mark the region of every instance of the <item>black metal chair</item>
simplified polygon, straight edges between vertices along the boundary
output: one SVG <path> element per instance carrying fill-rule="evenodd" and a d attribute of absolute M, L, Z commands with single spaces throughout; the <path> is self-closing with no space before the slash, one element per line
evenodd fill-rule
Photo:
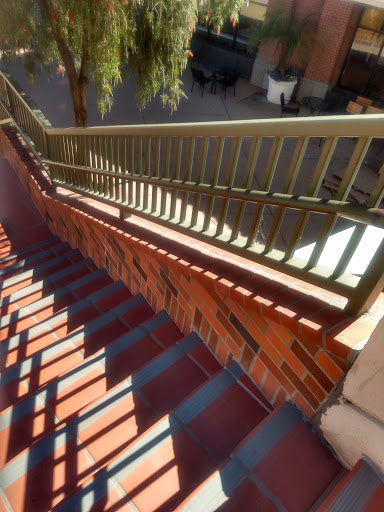
<path fill-rule="evenodd" d="M 300 104 L 296 102 L 289 102 L 286 104 L 284 96 L 284 92 L 282 92 L 280 96 L 281 108 L 281 116 L 282 118 L 284 113 L 294 115 L 297 117 L 300 111 Z"/>
<path fill-rule="evenodd" d="M 192 75 L 193 77 L 193 81 L 191 91 L 192 92 L 194 85 L 195 81 L 199 84 L 201 92 L 202 97 L 203 96 L 205 84 L 213 81 L 213 77 L 205 77 L 204 72 L 195 68 L 191 67 Z"/>
<path fill-rule="evenodd" d="M 234 87 L 234 95 L 235 97 L 235 92 L 236 84 L 239 78 L 241 73 L 240 72 L 236 72 L 234 73 L 230 73 L 220 78 L 216 78 L 215 85 L 215 94 L 216 92 L 216 82 L 220 83 L 223 87 L 224 91 L 224 99 L 226 99 L 226 91 L 228 87 Z"/>

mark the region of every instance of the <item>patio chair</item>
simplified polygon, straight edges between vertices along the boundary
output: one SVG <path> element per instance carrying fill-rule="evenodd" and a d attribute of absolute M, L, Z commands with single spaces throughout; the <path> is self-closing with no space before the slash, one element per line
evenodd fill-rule
<path fill-rule="evenodd" d="M 216 78 L 215 87 L 215 93 L 216 91 L 216 82 L 220 83 L 223 87 L 224 91 L 224 99 L 226 99 L 226 91 L 228 87 L 234 87 L 234 97 L 235 95 L 236 84 L 239 78 L 241 73 L 240 72 L 236 72 L 234 73 L 229 73 L 228 75 L 224 76 L 221 78 Z"/>
<path fill-rule="evenodd" d="M 281 110 L 281 116 L 282 118 L 284 113 L 294 115 L 297 117 L 300 111 L 300 103 L 296 102 L 289 102 L 286 104 L 284 95 L 283 91 L 280 96 Z"/>
<path fill-rule="evenodd" d="M 192 92 L 194 85 L 195 81 L 199 84 L 201 92 L 202 97 L 203 96 L 205 84 L 213 81 L 213 77 L 205 77 L 204 72 L 195 68 L 191 67 L 192 75 L 193 77 L 193 81 L 191 91 Z"/>

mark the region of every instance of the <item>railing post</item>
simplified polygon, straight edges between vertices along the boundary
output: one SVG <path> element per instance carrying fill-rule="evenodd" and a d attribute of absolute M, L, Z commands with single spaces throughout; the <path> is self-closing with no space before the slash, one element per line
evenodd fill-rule
<path fill-rule="evenodd" d="M 357 317 L 364 313 L 372 306 L 379 294 L 384 289 L 384 237 L 378 248 L 364 273 L 361 277 L 359 283 L 353 291 L 353 295 L 349 300 L 345 309 L 345 314 Z"/>

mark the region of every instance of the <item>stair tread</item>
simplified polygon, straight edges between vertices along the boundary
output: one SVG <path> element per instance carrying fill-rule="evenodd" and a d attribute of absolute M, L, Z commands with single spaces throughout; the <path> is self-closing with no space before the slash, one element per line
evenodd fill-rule
<path fill-rule="evenodd" d="M 88 298 L 70 305 L 46 319 L 35 323 L 26 329 L 22 330 L 17 334 L 8 338 L 0 344 L 0 360 L 3 364 L 3 368 L 19 362 L 20 356 L 24 359 L 31 356 L 46 347 L 51 343 L 55 343 L 57 339 L 65 337 L 87 323 L 88 323 L 102 314 L 96 308 L 97 301 L 106 296 L 113 293 L 117 289 L 121 287 L 123 283 L 113 283 L 95 293 Z M 20 355 L 17 354 L 21 351 Z"/>
<path fill-rule="evenodd" d="M 1 282 L 13 273 L 20 273 L 24 270 L 27 270 L 33 266 L 40 265 L 49 260 L 55 257 L 60 256 L 66 253 L 71 251 L 70 246 L 66 243 L 61 243 L 44 250 L 36 253 L 23 259 L 19 259 L 19 260 L 5 267 L 0 267 L 0 276 Z"/>
<path fill-rule="evenodd" d="M 16 252 L 15 252 L 3 257 L 0 257 L 0 267 L 1 269 L 3 264 L 11 260 L 20 258 L 29 257 L 26 255 L 31 255 L 40 251 L 48 248 L 57 244 L 62 243 L 59 237 L 55 236 L 43 241 L 33 245 L 29 245 L 29 246 Z"/>
<path fill-rule="evenodd" d="M 75 281 L 83 277 L 91 272 L 89 268 L 91 261 L 90 259 L 86 259 L 64 269 L 56 272 L 52 275 L 46 277 L 15 292 L 0 300 L 0 311 L 2 316 L 7 315 L 19 310 L 21 308 L 31 304 L 63 287 L 69 285 Z M 62 279 L 66 279 L 65 284 L 60 284 Z"/>
<path fill-rule="evenodd" d="M 233 496 L 233 502 L 245 500 L 248 493 L 255 494 L 255 499 L 265 503 L 266 510 L 282 510 L 307 512 L 343 469 L 303 421 L 295 409 L 289 404 L 285 404 L 267 417 L 244 439 L 232 453 L 231 458 L 224 463 L 216 474 L 205 482 L 180 507 L 177 511 L 201 511 L 231 510 L 227 501 Z M 243 484 L 248 480 L 257 486 L 257 492 L 250 483 Z"/>
<path fill-rule="evenodd" d="M 16 423 L 27 425 L 26 414 L 32 414 L 31 419 L 35 420 L 32 413 L 36 404 L 45 404 L 56 417 L 58 421 L 64 421 L 104 393 L 117 382 L 119 382 L 144 366 L 146 361 L 129 361 L 124 376 L 118 375 L 118 381 L 110 379 L 110 367 L 112 362 L 124 360 L 121 353 L 130 346 L 134 351 L 139 352 L 137 346 L 149 337 L 156 341 L 156 329 L 170 322 L 169 317 L 163 313 L 152 318 L 139 327 L 131 331 L 108 347 L 103 349 L 89 360 L 85 360 L 76 367 L 65 372 L 40 389 L 0 414 L 0 440 L 2 433 L 5 437 L 9 434 L 5 431 Z M 19 446 L 25 446 L 28 441 L 25 428 L 24 437 L 19 438 Z M 47 432 L 52 426 L 44 430 L 44 423 L 38 433 Z M 151 352 L 147 356 L 147 360 L 151 358 Z M 147 349 L 147 342 L 143 348 Z M 160 351 L 162 346 L 158 345 Z M 43 422 L 42 417 L 39 422 Z M 34 427 L 38 430 L 38 426 Z"/>

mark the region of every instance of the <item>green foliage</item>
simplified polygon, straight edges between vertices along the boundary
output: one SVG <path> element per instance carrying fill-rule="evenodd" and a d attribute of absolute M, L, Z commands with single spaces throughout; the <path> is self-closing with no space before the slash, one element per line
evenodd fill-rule
<path fill-rule="evenodd" d="M 121 81 L 126 73 L 135 72 L 136 98 L 139 107 L 143 108 L 150 99 L 160 91 L 163 104 L 174 110 L 183 94 L 179 76 L 186 67 L 189 56 L 189 41 L 194 31 L 199 7 L 213 11 L 215 23 L 219 28 L 229 15 L 235 20 L 243 0 L 163 0 L 0 0 L 0 49 L 3 61 L 9 61 L 13 55 L 24 61 L 24 67 L 28 77 L 33 78 L 42 67 L 55 72 L 63 72 L 63 67 L 68 74 L 75 111 L 75 99 L 76 81 L 87 81 L 89 75 L 93 80 L 97 91 L 99 109 L 103 115 L 110 109 L 113 102 L 113 90 Z"/>
<path fill-rule="evenodd" d="M 313 14 L 309 14 L 303 20 L 297 20 L 287 8 L 283 4 L 279 4 L 274 8 L 267 12 L 266 18 L 264 24 L 257 30 L 253 34 L 250 40 L 249 47 L 252 49 L 261 42 L 271 42 L 275 43 L 275 51 L 281 51 L 278 66 L 279 72 L 281 76 L 285 76 L 288 61 L 298 50 L 298 55 L 302 62 L 306 60 L 316 44 L 321 44 L 320 38 L 316 33 L 316 29 L 313 19 Z"/>

